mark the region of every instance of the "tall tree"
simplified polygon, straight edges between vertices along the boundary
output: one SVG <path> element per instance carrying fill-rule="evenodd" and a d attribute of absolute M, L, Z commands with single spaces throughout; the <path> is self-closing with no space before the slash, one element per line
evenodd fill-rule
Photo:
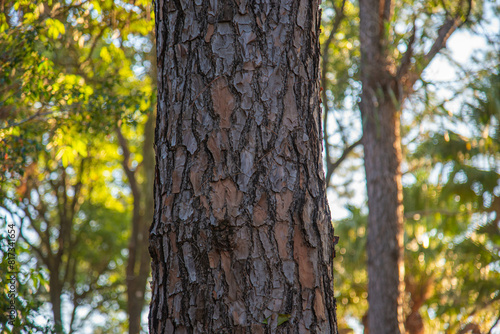
<path fill-rule="evenodd" d="M 22 271 L 27 272 L 33 269 L 44 268 L 43 272 L 48 274 L 48 286 L 37 289 L 37 299 L 50 303 L 52 310 L 52 318 L 55 333 L 73 333 L 88 325 L 88 316 L 97 312 L 103 312 L 103 303 L 112 300 L 119 302 L 120 289 L 116 286 L 122 284 L 121 265 L 116 265 L 123 261 L 123 256 L 119 254 L 125 243 L 124 222 L 128 217 L 127 212 L 122 209 L 119 201 L 108 198 L 110 194 L 104 191 L 111 187 L 110 183 L 99 177 L 107 167 L 105 158 L 106 145 L 89 145 L 84 138 L 75 139 L 69 128 L 59 128 L 49 148 L 39 153 L 27 168 L 22 178 L 17 182 L 4 183 L 0 193 L 0 207 L 4 212 L 8 212 L 12 222 L 19 224 L 19 243 L 29 245 L 30 254 L 26 252 L 23 256 L 29 255 L 31 264 L 26 264 Z M 67 142 L 66 136 L 71 136 L 74 144 L 78 140 L 85 154 L 75 154 Z M 60 155 L 67 154 L 65 150 L 71 151 L 71 162 L 65 166 L 61 163 Z M 88 305 L 86 312 L 83 305 Z"/>
<path fill-rule="evenodd" d="M 404 293 L 403 234 L 403 215 L 401 173 L 401 147 L 400 124 L 401 107 L 405 100 L 413 91 L 413 87 L 425 68 L 445 45 L 450 35 L 468 18 L 472 5 L 471 1 L 456 1 L 449 4 L 443 3 L 441 7 L 430 4 L 423 4 L 423 9 L 409 15 L 413 18 L 412 29 L 404 34 L 398 33 L 394 17 L 394 0 L 360 0 L 360 27 L 361 73 L 362 89 L 360 107 L 362 117 L 364 153 L 369 212 L 368 221 L 367 257 L 369 282 L 368 289 L 368 298 L 369 302 L 368 321 L 370 333 L 404 333 L 403 299 Z M 431 25 L 440 24 L 436 34 L 428 34 L 425 27 L 417 27 L 420 20 Z M 399 19 L 409 16 L 404 9 L 410 9 L 403 4 L 398 10 Z M 426 48 L 426 44 L 430 44 L 431 48 Z M 404 54 L 398 49 L 405 49 Z"/>
<path fill-rule="evenodd" d="M 154 169 L 154 154 L 153 150 L 154 132 L 154 113 L 149 114 L 144 126 L 144 137 L 142 145 L 142 169 L 133 168 L 129 141 L 124 136 L 120 127 L 117 127 L 116 131 L 118 141 L 123 153 L 122 167 L 127 177 L 131 189 L 133 200 L 132 216 L 129 242 L 128 247 L 128 255 L 126 273 L 127 297 L 127 308 L 129 323 L 129 334 L 139 334 L 141 331 L 141 316 L 144 309 L 147 280 L 150 273 L 150 259 L 147 240 L 149 227 L 153 218 L 153 208 L 154 204 L 153 191 Z M 139 182 L 142 177 L 142 183 Z"/>
<path fill-rule="evenodd" d="M 320 14 L 317 1 L 210 1 L 181 2 L 168 0 L 155 2 L 158 67 L 158 111 L 155 143 L 156 147 L 155 216 L 150 232 L 150 250 L 152 257 L 152 300 L 149 317 L 151 333 L 183 333 L 188 332 L 229 333 L 300 332 L 337 333 L 333 283 L 334 237 L 326 198 L 321 149 L 321 119 L 319 103 L 319 32 Z"/>
<path fill-rule="evenodd" d="M 153 116 L 149 122 L 140 114 L 153 109 L 149 102 L 154 102 L 153 87 L 147 70 L 154 61 L 147 58 L 153 44 L 149 38 L 153 25 L 150 13 L 151 3 L 146 0 L 118 2 L 97 0 L 87 1 L 9 1 L 0 3 L 0 80 L 4 83 L 0 91 L 0 155 L 2 160 L 0 178 L 0 203 L 11 195 L 6 189 L 15 186 L 24 170 L 41 155 L 48 154 L 52 160 L 48 166 L 55 172 L 51 175 L 42 163 L 32 170 L 30 177 L 59 176 L 53 183 L 64 182 L 64 176 L 74 170 L 81 171 L 74 163 L 87 154 L 83 141 L 69 136 L 81 137 L 94 146 L 93 155 L 86 159 L 85 169 L 80 173 L 85 181 L 90 170 L 105 171 L 119 187 L 110 194 L 106 188 L 97 189 L 95 180 L 90 181 L 93 199 L 100 190 L 107 194 L 106 203 L 120 192 L 125 203 L 132 213 L 126 279 L 114 284 L 118 295 L 123 292 L 117 285 L 127 282 L 129 333 L 140 333 L 141 314 L 144 309 L 146 284 L 149 273 L 149 259 L 146 238 L 152 217 L 154 161 L 152 149 L 154 125 Z M 75 246 L 66 240 L 79 237 L 80 233 L 76 228 L 80 214 L 92 215 L 100 205 L 86 206 L 88 211 L 83 211 L 78 202 L 82 196 L 77 196 L 75 210 L 66 210 L 66 201 L 56 206 L 70 212 L 60 224 L 49 230 L 65 240 L 59 253 L 75 255 Z M 78 296 L 72 289 L 79 288 L 57 277 L 65 277 L 65 256 L 59 256 L 50 270 L 51 293 L 55 321 L 61 328 L 60 293 Z M 123 120 L 123 128 L 113 136 L 118 119 Z M 122 156 L 111 154 L 117 151 L 116 142 L 121 146 Z M 64 193 L 56 199 L 63 202 L 69 196 Z M 112 219 L 95 219 L 112 225 Z M 116 176 L 124 174 L 129 177 L 127 182 Z M 120 191 L 130 187 L 130 196 Z M 142 133 L 143 121 L 147 129 L 143 138 Z M 66 130 L 64 136 L 58 131 L 62 127 Z M 102 178 L 110 185 L 110 180 L 102 174 Z M 66 181 L 69 190 L 73 183 Z M 105 303 L 110 299 L 102 294 Z M 127 235 L 128 229 L 119 228 Z M 112 148 L 106 146 L 106 141 L 110 142 Z M 62 160 L 56 168 L 51 166 Z M 101 150 L 106 150 L 107 154 L 100 154 Z M 22 196 L 30 197 L 29 191 Z M 50 243 L 52 250 L 57 245 Z M 121 252 L 116 246 L 113 251 Z"/>
<path fill-rule="evenodd" d="M 493 43 L 474 51 L 476 60 L 466 64 L 463 69 L 456 68 L 462 80 L 433 84 L 428 74 L 426 85 L 414 93 L 402 126 L 405 181 L 404 188 L 405 232 L 405 328 L 407 333 L 438 333 L 476 328 L 485 333 L 498 324 L 499 295 L 498 290 L 498 272 L 489 268 L 498 258 L 498 221 L 498 195 L 498 126 L 492 126 L 499 114 L 498 50 L 497 35 L 486 36 Z M 335 262 L 337 278 L 336 294 L 340 296 L 339 327 L 349 327 L 342 319 L 357 318 L 368 328 L 364 315 L 368 308 L 366 303 L 367 289 L 366 269 L 358 264 L 364 261 L 366 236 L 365 232 L 366 218 L 364 212 L 351 207 L 351 216 L 337 225 L 336 232 L 343 236 L 339 255 Z M 482 37 L 481 29 L 475 26 L 476 36 Z M 443 87 L 454 94 L 443 94 Z M 482 20 L 480 25 L 488 26 L 488 21 Z"/>

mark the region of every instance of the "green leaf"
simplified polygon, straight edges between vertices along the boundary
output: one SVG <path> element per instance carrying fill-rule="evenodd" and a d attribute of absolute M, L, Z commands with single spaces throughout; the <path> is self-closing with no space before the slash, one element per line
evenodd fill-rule
<path fill-rule="evenodd" d="M 291 316 L 290 314 L 279 314 L 278 317 L 278 321 L 277 325 L 279 326 L 288 321 L 289 321 L 289 320 Z"/>
<path fill-rule="evenodd" d="M 100 56 L 105 62 L 110 63 L 111 63 L 112 59 L 107 47 L 103 47 L 100 52 Z"/>
<path fill-rule="evenodd" d="M 48 29 L 48 33 L 49 37 L 53 39 L 57 39 L 58 38 L 60 34 L 64 34 L 65 33 L 65 29 L 64 24 L 60 21 L 56 19 L 48 18 L 45 23 Z"/>

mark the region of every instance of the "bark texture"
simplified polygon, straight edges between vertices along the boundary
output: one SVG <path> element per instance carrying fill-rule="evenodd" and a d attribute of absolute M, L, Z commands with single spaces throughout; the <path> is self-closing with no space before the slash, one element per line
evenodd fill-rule
<path fill-rule="evenodd" d="M 327 203 L 321 151 L 321 119 L 319 103 L 319 30 L 320 14 L 317 1 L 294 0 L 286 1 L 177 1 L 157 0 L 156 5 L 158 72 L 158 112 L 156 134 L 155 216 L 150 232 L 150 251 L 152 258 L 152 299 L 149 317 L 150 333 L 337 333 L 333 285 L 334 235 Z"/>
<path fill-rule="evenodd" d="M 403 297 L 404 293 L 403 232 L 403 217 L 401 171 L 400 166 L 401 160 L 400 115 L 399 105 L 400 99 L 397 82 L 394 78 L 395 68 L 386 55 L 385 48 L 384 24 L 391 18 L 391 1 L 367 0 L 360 0 L 360 36 L 362 60 L 361 64 L 362 92 L 360 107 L 362 113 L 364 156 L 369 210 L 367 236 L 368 282 L 368 299 L 369 303 L 368 322 L 370 334 L 391 333 L 404 333 Z"/>

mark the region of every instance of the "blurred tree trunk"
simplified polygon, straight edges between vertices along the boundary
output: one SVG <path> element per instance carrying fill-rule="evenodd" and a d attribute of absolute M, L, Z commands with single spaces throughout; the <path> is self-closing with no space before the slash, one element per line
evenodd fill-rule
<path fill-rule="evenodd" d="M 153 108 L 148 116 L 144 128 L 144 139 L 142 149 L 143 160 L 142 163 L 142 183 L 136 186 L 140 192 L 137 198 L 134 195 L 134 213 L 132 225 L 132 232 L 129 247 L 129 257 L 127 267 L 127 282 L 129 334 L 139 334 L 141 331 L 141 317 L 145 302 L 145 295 L 147 284 L 147 280 L 150 273 L 150 258 L 148 250 L 148 242 L 149 226 L 153 220 L 154 212 L 154 173 L 155 167 L 154 140 L 156 113 Z M 151 52 L 148 57 L 152 65 L 149 72 L 156 88 L 156 83 L 157 73 L 155 64 L 156 62 L 156 52 Z M 155 32 L 149 35 L 151 44 L 154 46 Z M 136 217 L 136 210 L 140 214 Z M 133 182 L 137 182 L 134 177 Z"/>
<path fill-rule="evenodd" d="M 153 148 L 154 136 L 154 127 L 155 113 L 153 112 L 149 115 L 145 124 L 144 133 L 142 171 L 142 183 L 139 183 L 136 176 L 137 170 L 130 169 L 130 153 L 127 142 L 118 127 L 117 132 L 119 143 L 123 151 L 124 158 L 122 164 L 130 184 L 133 197 L 133 211 L 131 232 L 128 249 L 129 254 L 126 271 L 127 277 L 127 310 L 129 322 L 129 334 L 139 334 L 141 330 L 141 316 L 145 303 L 145 294 L 147 281 L 150 271 L 150 259 L 147 238 L 149 231 L 149 226 L 153 219 L 154 196 L 153 191 L 154 167 L 154 152 Z"/>
<path fill-rule="evenodd" d="M 401 107 L 406 98 L 413 92 L 413 86 L 429 63 L 444 46 L 451 35 L 468 17 L 472 5 L 470 1 L 464 15 L 463 9 L 459 7 L 453 15 L 448 12 L 429 50 L 425 53 L 416 54 L 414 47 L 416 36 L 415 22 L 404 53 L 399 59 L 394 58 L 390 38 L 394 2 L 390 0 L 360 0 L 360 36 L 362 93 L 360 107 L 363 126 L 363 141 L 369 212 L 367 234 L 368 288 L 368 325 L 370 334 L 405 332 L 403 308 L 404 286 L 403 207 L 402 203 L 401 164 L 402 160 L 400 126 Z"/>
<path fill-rule="evenodd" d="M 401 173 L 400 167 L 401 159 L 400 116 L 398 88 L 392 76 L 394 69 L 385 52 L 386 45 L 384 24 L 391 19 L 391 1 L 364 0 L 360 2 L 360 37 L 362 57 L 361 77 L 363 87 L 360 107 L 362 116 L 364 153 L 369 211 L 367 249 L 369 283 L 368 288 L 368 299 L 369 303 L 368 320 L 370 334 L 387 333 L 404 333 L 404 318 L 402 305 L 404 288 L 403 239 L 403 215 Z"/>
<path fill-rule="evenodd" d="M 50 290 L 49 294 L 50 298 L 50 302 L 52 307 L 52 311 L 54 322 L 54 329 L 56 333 L 63 333 L 62 317 L 61 310 L 62 285 L 57 276 L 57 273 L 59 273 L 59 264 L 57 263 L 54 268 L 50 268 L 50 273 L 49 282 Z"/>
<path fill-rule="evenodd" d="M 243 1 L 195 2 L 156 1 L 156 10 L 158 69 L 158 113 L 155 142 L 156 146 L 155 217 L 150 232 L 150 250 L 152 257 L 152 299 L 149 317 L 150 333 L 286 333 L 337 333 L 333 282 L 334 235 L 326 198 L 321 149 L 321 118 L 319 104 L 319 2 L 292 1 L 248 3 Z"/>

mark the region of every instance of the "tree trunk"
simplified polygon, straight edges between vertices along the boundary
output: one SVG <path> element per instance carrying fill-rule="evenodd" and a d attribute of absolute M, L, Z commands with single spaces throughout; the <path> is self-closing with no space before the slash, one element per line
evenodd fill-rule
<path fill-rule="evenodd" d="M 249 2 L 228 0 L 187 2 L 160 0 L 156 2 L 156 18 L 158 69 L 158 111 L 156 133 L 155 217 L 150 232 L 150 251 L 152 258 L 152 299 L 149 317 L 150 333 L 337 333 L 333 282 L 334 236 L 326 197 L 321 148 L 321 124 L 318 81 L 320 12 L 316 1 Z"/>
<path fill-rule="evenodd" d="M 56 270 L 50 271 L 49 283 L 50 289 L 49 294 L 50 298 L 50 302 L 52 306 L 52 310 L 54 321 L 54 328 L 55 332 L 59 334 L 64 332 L 62 321 L 61 305 L 62 285 L 58 278 L 59 272 L 59 268 Z"/>
<path fill-rule="evenodd" d="M 373 105 L 367 108 L 371 100 L 362 107 L 363 113 L 365 168 L 367 182 L 368 204 L 369 208 L 367 249 L 368 267 L 368 290 L 369 312 L 368 321 L 371 334 L 386 333 L 404 333 L 404 318 L 402 305 L 404 292 L 403 235 L 403 216 L 401 174 L 400 170 L 401 152 L 399 132 L 399 116 L 391 102 L 382 102 L 377 108 Z M 365 101 L 373 96 L 362 94 Z"/>
<path fill-rule="evenodd" d="M 141 331 L 141 317 L 145 302 L 145 294 L 147 281 L 150 271 L 150 259 L 148 251 L 148 244 L 146 241 L 149 231 L 149 225 L 153 218 L 154 197 L 153 192 L 154 166 L 154 153 L 153 149 L 154 135 L 154 123 L 155 113 L 151 112 L 146 122 L 144 131 L 143 156 L 142 169 L 143 182 L 140 186 L 134 177 L 128 182 L 135 183 L 136 190 L 134 193 L 134 205 L 132 227 L 132 232 L 129 245 L 129 257 L 127 265 L 127 308 L 129 323 L 129 334 L 139 334 Z"/>
<path fill-rule="evenodd" d="M 154 195 L 153 191 L 154 187 L 155 162 L 154 151 L 154 137 L 156 113 L 152 107 L 144 126 L 144 139 L 142 149 L 143 160 L 142 163 L 142 184 L 136 186 L 140 191 L 139 207 L 137 207 L 140 211 L 139 220 L 132 223 L 132 230 L 136 226 L 136 236 L 132 235 L 130 241 L 138 241 L 134 249 L 134 254 L 130 256 L 128 265 L 133 275 L 133 279 L 128 281 L 127 291 L 128 295 L 128 304 L 129 334 L 139 334 L 141 331 L 141 318 L 145 303 L 145 297 L 147 281 L 150 273 L 150 258 L 148 250 L 148 244 L 146 240 L 148 237 L 150 224 L 153 220 L 154 212 Z M 155 66 L 151 66 L 149 73 L 156 87 L 157 70 Z M 150 53 L 148 59 L 153 65 L 156 61 L 156 53 Z M 154 33 L 149 35 L 151 43 L 154 45 Z M 131 182 L 137 183 L 136 179 L 132 178 Z M 136 199 L 134 196 L 134 206 Z M 133 258 L 133 262 L 129 261 Z"/>
<path fill-rule="evenodd" d="M 391 1 L 360 0 L 360 25 L 362 94 L 360 106 L 363 125 L 363 141 L 369 212 L 367 233 L 368 287 L 368 299 L 369 305 L 368 320 L 370 334 L 389 333 L 404 333 L 404 316 L 402 307 L 404 290 L 403 235 L 403 217 L 401 171 L 401 152 L 399 96 L 398 85 L 394 77 L 395 68 L 388 59 L 385 52 L 386 44 L 384 28 L 391 16 Z"/>
<path fill-rule="evenodd" d="M 141 204 L 139 195 L 133 194 L 134 202 L 131 234 L 128 247 L 129 253 L 126 271 L 127 277 L 127 309 L 129 324 L 129 334 L 136 334 L 140 332 L 140 317 L 144 303 L 143 295 L 141 295 L 141 287 L 138 281 L 138 276 L 137 269 L 140 264 L 138 260 L 140 257 L 142 245 L 146 243 L 141 241 L 141 227 L 145 222 L 142 217 L 140 208 Z"/>

